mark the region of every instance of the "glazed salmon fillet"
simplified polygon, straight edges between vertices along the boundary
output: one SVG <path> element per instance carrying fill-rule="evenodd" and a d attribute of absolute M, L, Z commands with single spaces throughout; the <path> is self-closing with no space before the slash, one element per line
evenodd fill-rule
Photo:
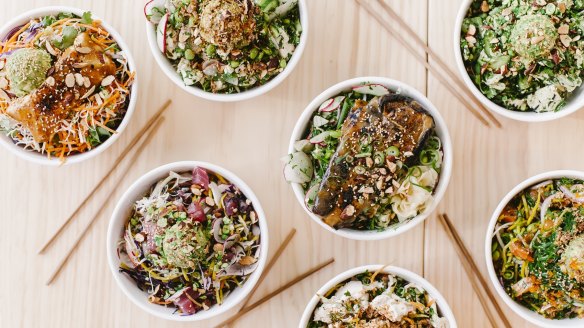
<path fill-rule="evenodd" d="M 407 165 L 419 152 L 435 125 L 433 118 L 416 102 L 405 96 L 397 94 L 390 94 L 372 100 L 368 103 L 361 101 L 356 102 L 342 126 L 339 145 L 331 160 L 318 190 L 312 212 L 323 217 L 323 221 L 331 227 L 338 228 L 348 227 L 360 217 L 372 218 L 379 208 L 384 196 L 391 193 L 395 170 L 398 160 Z M 399 148 L 399 154 L 388 155 L 387 150 L 391 147 Z"/>

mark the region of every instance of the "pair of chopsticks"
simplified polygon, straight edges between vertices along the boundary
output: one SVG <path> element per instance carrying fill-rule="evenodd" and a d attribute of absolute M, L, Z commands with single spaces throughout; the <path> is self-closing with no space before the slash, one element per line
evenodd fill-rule
<path fill-rule="evenodd" d="M 412 54 L 414 58 L 423 64 L 427 70 L 435 76 L 471 113 L 482 123 L 488 127 L 490 126 L 489 119 L 496 126 L 501 128 L 501 124 L 490 111 L 486 109 L 447 65 L 417 34 L 384 0 L 375 0 L 387 15 L 397 22 L 400 27 L 405 31 L 418 46 L 423 48 L 427 57 L 421 55 L 408 41 L 401 33 L 393 28 L 390 23 L 384 19 L 380 13 L 364 0 L 355 0 L 362 7 L 374 18 L 398 41 Z M 434 66 L 429 65 L 432 58 L 441 70 L 437 70 Z M 470 99 L 474 105 L 467 100 Z M 450 83 L 449 80 L 455 84 Z"/>
<path fill-rule="evenodd" d="M 136 162 L 142 152 L 149 143 L 163 121 L 162 113 L 170 106 L 171 101 L 167 100 L 163 105 L 136 135 L 116 160 L 114 164 L 106 174 L 81 203 L 44 245 L 39 252 L 40 255 L 45 252 L 62 232 L 66 226 L 70 224 L 80 211 L 89 201 L 93 196 L 103 185 L 124 160 L 129 153 L 138 145 L 137 149 L 123 171 L 122 176 L 126 175 L 134 162 Z M 100 216 L 101 212 L 99 210 L 91 219 L 81 234 L 77 238 L 67 253 L 59 263 L 56 268 L 52 273 L 46 284 L 50 285 L 58 276 L 90 229 Z M 114 193 L 110 193 L 104 203 L 107 203 L 113 197 Z"/>
<path fill-rule="evenodd" d="M 450 238 L 456 244 L 456 251 L 462 263 L 466 273 L 492 326 L 495 327 L 499 327 L 499 326 L 495 317 L 491 311 L 488 300 L 483 296 L 483 290 L 486 294 L 491 304 L 495 309 L 500 320 L 502 321 L 505 328 L 510 328 L 512 327 L 496 300 L 479 270 L 470 253 L 454 227 L 447 214 L 439 214 L 440 221 Z M 480 288 L 477 282 L 477 278 L 480 284 Z"/>
<path fill-rule="evenodd" d="M 289 282 L 263 297 L 259 300 L 248 306 L 249 301 L 251 300 L 257 289 L 268 275 L 272 268 L 288 245 L 296 233 L 295 229 L 292 230 L 285 239 L 276 252 L 268 264 L 264 273 L 260 278 L 255 286 L 250 293 L 237 314 L 215 326 L 217 328 L 228 327 L 242 317 L 256 308 L 260 306 L 294 285 L 334 262 L 332 258 L 305 272 Z"/>

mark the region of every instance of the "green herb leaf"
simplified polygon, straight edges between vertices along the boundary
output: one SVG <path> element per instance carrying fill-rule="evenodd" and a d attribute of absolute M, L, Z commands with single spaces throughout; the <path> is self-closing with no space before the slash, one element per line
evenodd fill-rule
<path fill-rule="evenodd" d="M 91 12 L 87 11 L 89 12 L 84 12 L 82 16 L 81 23 L 86 24 L 92 24 L 93 21 Z"/>

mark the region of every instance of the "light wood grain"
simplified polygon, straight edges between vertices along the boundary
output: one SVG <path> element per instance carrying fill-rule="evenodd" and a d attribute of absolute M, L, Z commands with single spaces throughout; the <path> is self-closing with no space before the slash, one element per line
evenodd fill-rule
<path fill-rule="evenodd" d="M 439 209 L 450 214 L 462 237 L 484 273 L 484 231 L 491 213 L 501 197 L 518 182 L 533 174 L 552 169 L 583 169 L 582 156 L 569 148 L 565 141 L 583 139 L 584 132 L 581 128 L 584 112 L 553 123 L 529 125 L 501 119 L 504 129 L 486 129 L 473 117 L 395 40 L 351 0 L 308 0 L 310 18 L 309 41 L 302 60 L 290 77 L 274 90 L 260 98 L 234 104 L 213 103 L 190 96 L 173 85 L 156 65 L 146 42 L 142 0 L 22 0 L 1 2 L 0 24 L 27 10 L 46 5 L 69 5 L 89 9 L 115 27 L 126 40 L 137 62 L 140 93 L 137 109 L 127 131 L 114 146 L 90 162 L 59 168 L 46 168 L 27 163 L 0 148 L 1 190 L 0 202 L 2 230 L 0 240 L 0 327 L 209 327 L 228 317 L 200 323 L 173 323 L 149 316 L 131 303 L 116 286 L 107 265 L 105 250 L 107 222 L 115 203 L 100 203 L 110 192 L 120 196 L 133 180 L 156 166 L 178 160 L 201 160 L 216 163 L 236 173 L 251 186 L 261 201 L 269 220 L 272 252 L 276 249 L 293 226 L 298 230 L 297 242 L 293 242 L 254 296 L 252 303 L 296 276 L 330 257 L 335 257 L 335 263 L 271 300 L 240 320 L 236 327 L 296 327 L 305 305 L 317 289 L 336 274 L 356 266 L 374 263 L 391 263 L 422 274 L 442 292 L 452 307 L 460 327 L 488 327 L 488 322 L 447 237 L 434 216 L 418 227 L 392 240 L 377 242 L 348 241 L 328 233 L 310 220 L 296 201 L 290 188 L 282 179 L 280 157 L 284 155 L 295 122 L 306 105 L 326 87 L 349 78 L 366 75 L 385 76 L 403 81 L 426 93 L 443 114 L 452 134 L 455 155 L 454 172 L 448 192 Z M 104 174 L 137 131 L 169 96 L 174 104 L 166 114 L 166 123 L 127 176 L 115 174 L 49 251 L 40 257 L 35 252 L 77 206 Z M 438 54 L 454 68 L 452 37 L 454 19 L 461 0 L 390 0 L 390 4 Z M 56 263 L 75 240 L 87 222 L 99 209 L 104 217 L 94 226 L 54 285 L 46 287 L 44 283 Z M 501 303 L 514 327 L 531 327 L 510 311 Z"/>

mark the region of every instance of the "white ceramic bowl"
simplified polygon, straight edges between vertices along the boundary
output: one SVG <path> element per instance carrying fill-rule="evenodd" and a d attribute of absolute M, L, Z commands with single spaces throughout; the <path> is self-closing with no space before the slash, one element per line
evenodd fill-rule
<path fill-rule="evenodd" d="M 545 318 L 533 311 L 514 301 L 511 297 L 507 295 L 503 287 L 500 283 L 494 268 L 491 251 L 492 243 L 492 235 L 494 231 L 497 220 L 504 208 L 514 196 L 529 187 L 544 181 L 564 177 L 584 180 L 584 172 L 567 170 L 561 171 L 553 171 L 540 174 L 532 177 L 522 182 L 512 189 L 501 201 L 494 212 L 492 216 L 487 230 L 485 242 L 485 254 L 489 277 L 493 287 L 506 304 L 517 314 L 524 319 L 541 327 L 557 328 L 584 327 L 584 319 L 571 319 L 553 320 Z"/>
<path fill-rule="evenodd" d="M 423 288 L 436 302 L 440 315 L 448 320 L 451 328 L 457 328 L 457 324 L 453 313 L 444 297 L 439 292 L 435 287 L 422 277 L 412 272 L 402 268 L 391 266 L 386 266 L 381 272 L 398 276 Z M 357 275 L 367 271 L 372 272 L 378 271 L 384 265 L 367 265 L 348 270 L 338 275 L 323 285 L 311 299 L 305 309 L 298 328 L 306 328 L 316 307 L 320 301 L 320 296 L 324 295 L 338 284 Z"/>
<path fill-rule="evenodd" d="M 53 158 L 49 159 L 46 154 L 43 154 L 33 151 L 26 150 L 19 146 L 15 145 L 11 138 L 4 134 L 0 134 L 0 144 L 16 155 L 24 159 L 37 164 L 52 166 L 58 166 L 79 163 L 94 157 L 106 150 L 109 147 L 118 139 L 128 124 L 134 112 L 137 100 L 138 92 L 138 79 L 135 77 L 131 90 L 127 111 L 122 121 L 116 131 L 110 138 L 100 145 L 87 152 L 66 157 L 64 164 L 59 158 Z M 0 39 L 8 33 L 15 27 L 26 23 L 31 19 L 62 12 L 69 12 L 81 17 L 86 10 L 63 6 L 53 6 L 49 7 L 43 7 L 26 12 L 16 17 L 4 25 L 0 30 Z M 92 18 L 101 20 L 101 24 L 104 28 L 113 38 L 124 52 L 128 62 L 128 66 L 131 71 L 136 71 L 136 65 L 128 46 L 117 31 L 98 16 L 92 13 Z"/>
<path fill-rule="evenodd" d="M 321 218 L 310 211 L 305 204 L 305 194 L 301 185 L 296 183 L 291 184 L 298 201 L 309 216 L 323 228 L 337 235 L 354 240 L 379 240 L 393 237 L 409 230 L 426 219 L 436 207 L 441 200 L 448 186 L 452 169 L 452 144 L 446 124 L 436 107 L 423 95 L 412 87 L 401 82 L 383 77 L 360 77 L 341 82 L 329 88 L 316 97 L 305 109 L 298 120 L 291 136 L 288 153 L 295 153 L 294 143 L 302 138 L 310 122 L 312 115 L 325 100 L 329 99 L 362 83 L 368 83 L 381 84 L 393 91 L 401 90 L 402 94 L 412 98 L 421 104 L 435 120 L 437 136 L 441 139 L 444 153 L 442 170 L 438 184 L 434 191 L 434 200 L 431 206 L 415 217 L 405 222 L 389 228 L 383 231 L 366 231 L 350 229 L 335 229 L 323 222 Z"/>
<path fill-rule="evenodd" d="M 267 260 L 269 240 L 267 220 L 259 201 L 250 188 L 243 181 L 230 171 L 210 163 L 193 161 L 185 161 L 167 164 L 159 167 L 147 173 L 138 179 L 124 194 L 117 203 L 109 223 L 107 237 L 107 256 L 110 269 L 117 284 L 127 297 L 135 304 L 148 313 L 164 319 L 178 321 L 199 321 L 216 317 L 228 311 L 242 302 L 255 286 L 263 271 Z M 150 303 L 147 299 L 147 294 L 139 289 L 131 278 L 119 272 L 120 260 L 117 253 L 117 245 L 122 235 L 127 220 L 134 202 L 142 197 L 148 191 L 151 186 L 168 175 L 170 171 L 179 172 L 191 171 L 195 167 L 200 167 L 210 171 L 218 173 L 240 189 L 245 196 L 250 200 L 258 216 L 261 234 L 261 246 L 258 266 L 242 286 L 232 291 L 230 295 L 226 297 L 222 305 L 214 305 L 209 310 L 199 312 L 189 316 L 174 314 L 175 308 Z"/>
<path fill-rule="evenodd" d="M 298 0 L 300 16 L 300 21 L 303 29 L 299 43 L 287 65 L 283 71 L 264 85 L 243 92 L 232 94 L 222 94 L 209 92 L 205 91 L 198 87 L 185 85 L 180 75 L 160 50 L 157 44 L 155 25 L 146 20 L 146 32 L 150 49 L 156 61 L 164 73 L 178 86 L 185 91 L 191 94 L 211 101 L 228 102 L 233 102 L 247 100 L 265 94 L 277 86 L 289 76 L 296 66 L 302 55 L 307 42 L 308 34 L 308 16 L 306 0 Z"/>
<path fill-rule="evenodd" d="M 511 119 L 528 122 L 542 122 L 549 121 L 561 118 L 573 113 L 584 107 L 584 85 L 575 90 L 568 100 L 566 105 L 560 110 L 556 112 L 537 113 L 533 112 L 523 112 L 510 110 L 498 105 L 489 99 L 478 89 L 469 76 L 465 67 L 460 46 L 462 23 L 472 2 L 477 0 L 464 0 L 459 10 L 454 29 L 454 52 L 457 66 L 460 74 L 465 84 L 486 108 L 498 114 Z"/>

